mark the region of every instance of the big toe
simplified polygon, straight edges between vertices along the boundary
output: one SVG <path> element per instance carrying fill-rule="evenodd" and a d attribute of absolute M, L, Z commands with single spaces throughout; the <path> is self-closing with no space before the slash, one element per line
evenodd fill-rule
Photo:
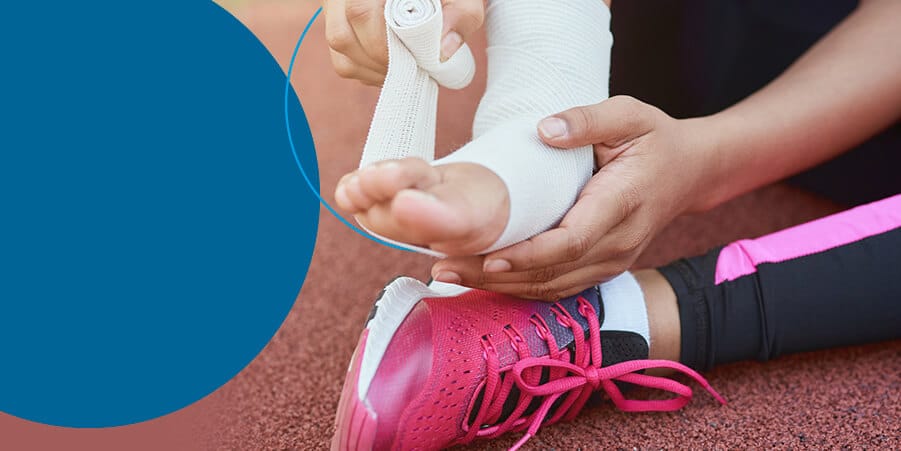
<path fill-rule="evenodd" d="M 391 214 L 399 226 L 413 235 L 417 242 L 428 243 L 432 249 L 451 255 L 467 255 L 481 251 L 493 244 L 505 228 L 509 209 L 509 203 L 505 185 L 493 172 L 479 165 L 464 163 L 436 167 L 441 173 L 441 181 L 425 189 L 406 189 L 398 192 L 391 205 Z"/>
<path fill-rule="evenodd" d="M 461 196 L 457 193 L 450 190 L 437 189 L 443 185 L 436 185 L 430 190 L 406 189 L 399 192 L 391 204 L 391 214 L 401 228 L 409 233 L 411 238 L 420 243 L 433 243 L 461 239 L 473 228 L 469 217 L 469 211 L 461 202 Z"/>

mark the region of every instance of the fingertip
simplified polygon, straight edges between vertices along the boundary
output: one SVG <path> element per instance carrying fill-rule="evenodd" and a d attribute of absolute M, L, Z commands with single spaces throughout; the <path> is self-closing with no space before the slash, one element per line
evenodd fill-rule
<path fill-rule="evenodd" d="M 443 1 L 443 17 L 444 15 L 442 36 L 446 35 L 450 30 L 454 30 L 461 35 L 463 41 L 467 41 L 472 34 L 482 27 L 485 17 L 485 5 L 484 0 L 455 0 L 451 1 Z"/>
<path fill-rule="evenodd" d="M 441 47 L 441 62 L 444 62 L 451 58 L 463 45 L 463 38 L 456 30 L 451 30 L 442 38 Z"/>
<path fill-rule="evenodd" d="M 560 143 L 564 141 L 569 136 L 569 125 L 565 119 L 555 116 L 550 116 L 540 121 L 537 126 L 540 137 L 549 144 Z"/>
<path fill-rule="evenodd" d="M 449 271 L 442 271 L 434 276 L 434 279 L 439 282 L 455 284 L 459 284 L 462 282 L 462 278 L 457 274 L 453 272 Z"/>
<path fill-rule="evenodd" d="M 439 260 L 439 261 L 432 265 L 431 269 L 430 270 L 430 278 L 435 279 L 437 275 L 441 272 L 442 268 L 441 263 L 444 260 Z"/>
<path fill-rule="evenodd" d="M 372 87 L 382 87 L 385 78 L 385 74 L 371 70 L 366 70 L 365 73 L 361 74 L 358 78 L 362 84 Z"/>
<path fill-rule="evenodd" d="M 483 265 L 483 271 L 487 273 L 497 273 L 508 272 L 512 270 L 512 265 L 508 260 L 502 259 L 493 258 L 491 259 L 486 259 Z"/>
<path fill-rule="evenodd" d="M 383 81 L 375 80 L 361 80 L 362 84 L 368 87 L 381 88 L 383 84 Z"/>
<path fill-rule="evenodd" d="M 469 255 L 465 256 L 453 256 L 442 259 L 433 264 L 432 271 L 433 276 L 441 272 L 446 271 L 453 272 L 461 276 L 465 283 L 471 284 L 477 281 L 483 265 L 484 256 L 478 255 Z"/>

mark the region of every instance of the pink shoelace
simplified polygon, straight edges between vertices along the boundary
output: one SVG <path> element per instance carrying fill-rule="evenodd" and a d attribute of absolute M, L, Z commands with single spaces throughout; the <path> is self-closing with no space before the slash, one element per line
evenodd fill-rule
<path fill-rule="evenodd" d="M 559 349 L 549 328 L 540 316 L 534 316 L 530 321 L 536 326 L 539 336 L 547 342 L 551 354 L 539 357 L 532 357 L 526 343 L 520 332 L 509 326 L 503 328 L 520 359 L 511 366 L 501 369 L 497 353 L 488 338 L 482 339 L 487 366 L 487 374 L 482 405 L 461 443 L 467 443 L 477 438 L 494 438 L 513 430 L 526 430 L 525 435 L 510 449 L 515 451 L 535 435 L 542 425 L 573 419 L 584 406 L 592 392 L 602 388 L 618 409 L 630 412 L 678 410 L 690 401 L 693 393 L 690 387 L 669 378 L 642 374 L 638 371 L 654 368 L 667 368 L 683 373 L 697 382 L 722 404 L 727 403 L 701 375 L 680 363 L 666 360 L 639 360 L 627 361 L 601 368 L 602 356 L 599 324 L 596 311 L 586 299 L 578 297 L 579 312 L 589 322 L 589 337 L 586 342 L 581 325 L 564 309 L 557 304 L 552 309 L 559 323 L 573 330 L 575 339 L 573 351 Z M 663 400 L 640 400 L 626 399 L 613 381 L 620 381 L 673 393 L 675 397 Z M 507 418 L 498 424 L 506 401 L 515 383 L 521 393 L 516 406 Z M 536 397 L 544 397 L 538 409 L 523 418 L 524 413 Z M 554 403 L 566 396 L 552 416 L 547 418 Z M 541 374 L 544 369 L 548 369 L 549 381 L 540 383 Z M 509 372 L 506 377 L 501 377 L 501 372 Z M 478 427 L 489 423 L 491 427 Z"/>

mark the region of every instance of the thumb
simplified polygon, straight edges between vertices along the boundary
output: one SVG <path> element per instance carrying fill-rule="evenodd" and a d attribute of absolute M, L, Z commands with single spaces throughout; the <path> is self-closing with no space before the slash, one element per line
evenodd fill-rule
<path fill-rule="evenodd" d="M 627 96 L 615 96 L 594 105 L 573 108 L 546 118 L 538 123 L 538 132 L 543 141 L 549 145 L 562 148 L 572 148 L 597 144 L 603 144 L 613 147 L 647 133 L 653 129 L 659 110 L 634 98 Z"/>
<path fill-rule="evenodd" d="M 441 45 L 441 58 L 444 62 L 456 53 L 456 52 L 470 36 L 482 26 L 484 19 L 484 0 L 442 0 L 444 21 Z"/>

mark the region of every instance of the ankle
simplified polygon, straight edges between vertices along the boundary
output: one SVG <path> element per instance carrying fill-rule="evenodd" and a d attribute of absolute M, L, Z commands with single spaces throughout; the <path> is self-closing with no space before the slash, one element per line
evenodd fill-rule
<path fill-rule="evenodd" d="M 648 317 L 651 340 L 649 354 L 649 358 L 676 361 L 680 360 L 681 334 L 681 327 L 678 306 L 675 293 L 667 281 L 657 270 L 651 269 L 637 271 L 633 273 L 644 294 Z"/>

